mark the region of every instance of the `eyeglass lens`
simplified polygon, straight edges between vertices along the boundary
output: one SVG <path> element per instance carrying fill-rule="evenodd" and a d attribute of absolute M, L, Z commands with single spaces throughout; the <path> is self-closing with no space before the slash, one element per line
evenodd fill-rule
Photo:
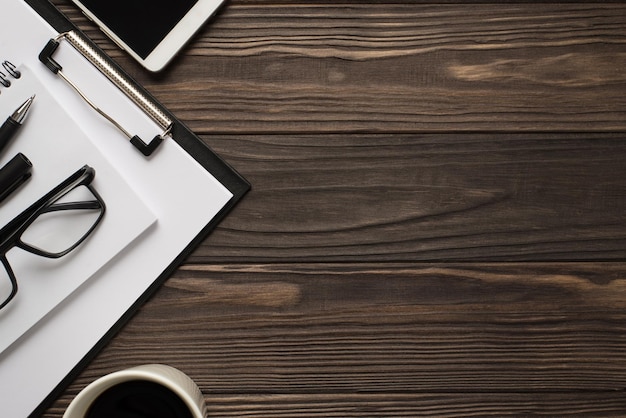
<path fill-rule="evenodd" d="M 88 235 L 94 225 L 99 219 L 102 209 L 97 203 L 97 199 L 86 186 L 79 186 L 68 193 L 44 210 L 22 235 L 21 240 L 26 245 L 52 255 L 62 253 L 73 247 Z"/>
<path fill-rule="evenodd" d="M 21 235 L 21 248 L 30 252 L 37 251 L 39 255 L 53 257 L 60 256 L 77 246 L 88 236 L 99 221 L 104 209 L 88 186 L 81 185 L 73 189 L 45 208 Z M 12 297 L 15 285 L 12 281 L 8 269 L 4 266 L 0 275 L 0 305 Z M 20 277 L 20 266 L 12 265 L 14 276 Z M 10 251 L 6 256 L 10 263 Z"/>

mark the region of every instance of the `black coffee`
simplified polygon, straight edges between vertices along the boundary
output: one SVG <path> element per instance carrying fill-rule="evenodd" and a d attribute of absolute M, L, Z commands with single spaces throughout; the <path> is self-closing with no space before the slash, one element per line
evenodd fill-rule
<path fill-rule="evenodd" d="M 141 380 L 136 380 L 122 383 L 114 386 L 102 393 L 94 402 L 87 412 L 86 418 L 193 418 L 191 412 L 182 399 L 169 389 L 157 383 Z"/>

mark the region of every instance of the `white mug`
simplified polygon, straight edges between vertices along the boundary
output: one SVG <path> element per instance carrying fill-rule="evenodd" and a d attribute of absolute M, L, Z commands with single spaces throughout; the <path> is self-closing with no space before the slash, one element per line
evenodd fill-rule
<path fill-rule="evenodd" d="M 156 383 L 174 393 L 181 400 L 188 409 L 192 418 L 205 418 L 207 414 L 207 407 L 203 395 L 194 381 L 181 371 L 170 366 L 159 364 L 147 364 L 115 372 L 104 376 L 91 383 L 80 392 L 72 401 L 65 412 L 63 418 L 86 418 L 92 407 L 97 404 L 98 399 L 102 400 L 101 396 L 108 390 L 117 387 L 122 384 L 135 381 Z"/>

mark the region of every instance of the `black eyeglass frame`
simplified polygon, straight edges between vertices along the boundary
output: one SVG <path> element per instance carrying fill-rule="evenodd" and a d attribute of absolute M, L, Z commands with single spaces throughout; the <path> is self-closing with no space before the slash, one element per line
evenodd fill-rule
<path fill-rule="evenodd" d="M 101 221 L 106 211 L 106 206 L 104 201 L 91 184 L 95 176 L 95 168 L 85 165 L 17 216 L 0 230 L 0 260 L 7 273 L 12 285 L 12 291 L 6 300 L 0 302 L 0 309 L 6 306 L 15 296 L 18 290 L 17 280 L 6 256 L 7 252 L 16 247 L 30 253 L 48 258 L 59 258 L 65 256 L 79 246 L 95 229 Z M 70 247 L 60 252 L 49 252 L 22 242 L 22 235 L 39 216 L 46 213 L 64 210 L 96 209 L 100 210 L 100 214 L 93 224 L 80 239 Z M 77 202 L 57 203 L 64 195 L 81 186 L 86 186 L 97 200 Z"/>

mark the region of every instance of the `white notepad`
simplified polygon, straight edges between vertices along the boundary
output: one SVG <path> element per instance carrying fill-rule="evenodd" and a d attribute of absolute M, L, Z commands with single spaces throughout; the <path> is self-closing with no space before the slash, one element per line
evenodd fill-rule
<path fill-rule="evenodd" d="M 20 151 L 33 163 L 32 178 L 0 204 L 0 227 L 4 226 L 17 215 L 84 165 L 88 164 L 97 171 L 93 185 L 106 203 L 106 213 L 101 223 L 89 239 L 73 252 L 59 259 L 54 260 L 30 254 L 19 248 L 13 249 L 6 255 L 18 282 L 18 293 L 10 303 L 0 311 L 0 353 L 92 276 L 156 221 L 156 216 L 131 188 L 92 142 L 88 135 L 79 127 L 28 66 L 17 65 L 22 77 L 12 80 L 11 88 L 4 88 L 0 96 L 0 116 L 9 115 L 32 94 L 36 96 L 22 127 L 3 153 L 0 164 L 4 164 Z"/>
<path fill-rule="evenodd" d="M 119 326 L 120 321 L 156 281 L 178 264 L 203 235 L 247 189 L 236 174 L 207 149 L 178 122 L 185 149 L 173 138 L 167 136 L 155 154 L 148 159 L 130 145 L 117 129 L 95 112 L 58 76 L 49 71 L 38 59 L 39 52 L 58 32 L 24 0 L 4 0 L 0 17 L 0 60 L 8 59 L 20 64 L 45 86 L 48 98 L 24 86 L 12 86 L 10 95 L 4 91 L 0 94 L 1 111 L 17 106 L 33 93 L 37 93 L 36 105 L 7 156 L 19 149 L 31 158 L 38 173 L 42 164 L 34 151 L 24 149 L 24 140 L 42 108 L 56 101 L 72 121 L 67 123 L 77 138 L 83 132 L 87 138 L 79 152 L 64 147 L 54 147 L 47 158 L 60 163 L 55 168 L 68 174 L 78 169 L 77 162 L 92 164 L 97 171 L 94 185 L 107 203 L 106 218 L 77 254 L 70 255 L 77 266 L 87 262 L 87 254 L 93 249 L 107 249 L 101 254 L 97 254 L 94 265 L 87 268 L 91 274 L 82 274 L 57 299 L 58 303 L 38 320 L 30 319 L 31 326 L 11 343 L 18 333 L 8 339 L 0 329 L 0 339 L 9 345 L 0 354 L 0 392 L 1 416 L 22 417 L 30 415 L 101 341 L 109 331 Z M 66 74 L 106 111 L 110 113 L 131 132 L 149 140 L 162 129 L 84 57 L 70 46 L 65 44 L 54 54 Z M 37 185 L 33 182 L 18 192 L 20 198 L 32 202 L 21 193 L 38 194 L 50 185 Z M 13 209 L 0 219 L 2 224 L 26 204 L 12 199 Z M 27 273 L 17 272 L 17 278 L 21 286 L 18 295 L 23 292 Z M 45 180 L 51 183 L 61 182 L 65 174 L 58 172 Z M 135 206 L 133 213 L 120 213 L 118 203 L 125 208 L 127 203 Z M 211 163 L 222 181 L 228 180 L 230 187 L 225 186 L 212 172 Z M 61 162 L 73 153 L 79 155 L 74 162 Z M 44 0 L 29 0 L 44 9 Z M 53 19 L 55 14 L 45 11 L 46 19 Z M 129 231 L 119 231 L 126 224 Z M 131 226 L 130 218 L 138 221 Z"/>

